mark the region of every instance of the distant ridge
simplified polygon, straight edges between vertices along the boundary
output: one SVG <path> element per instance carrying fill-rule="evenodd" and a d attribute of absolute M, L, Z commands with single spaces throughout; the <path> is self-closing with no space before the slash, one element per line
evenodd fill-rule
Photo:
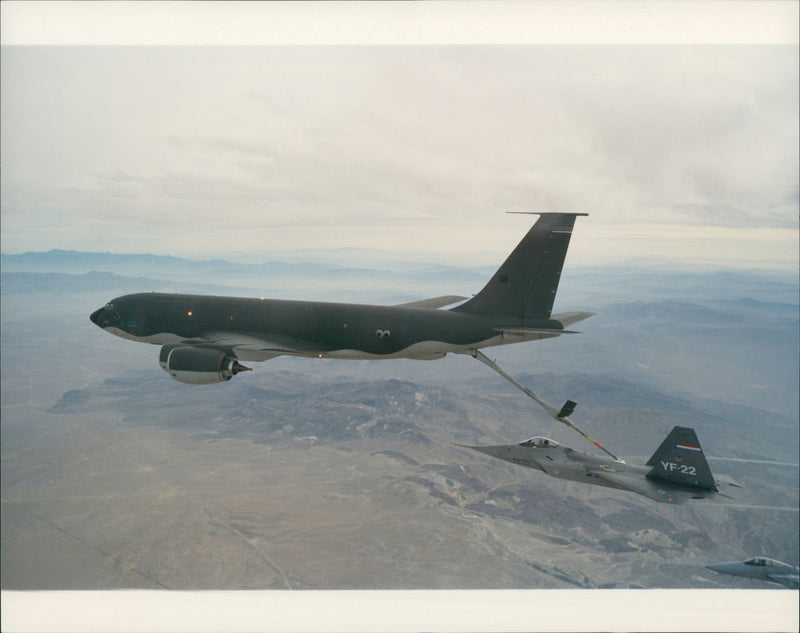
<path fill-rule="evenodd" d="M 1 276 L 2 280 L 2 289 L 4 294 L 27 294 L 41 292 L 47 292 L 53 294 L 102 291 L 118 294 L 120 288 L 131 288 L 135 290 L 146 291 L 164 290 L 168 282 L 142 277 L 127 277 L 107 272 L 93 271 L 81 274 L 61 273 L 15 272 L 3 272 Z"/>
<path fill-rule="evenodd" d="M 303 281 L 322 286 L 342 282 L 352 287 L 360 287 L 367 283 L 402 294 L 401 286 L 436 283 L 455 288 L 475 288 L 485 281 L 486 274 L 475 270 L 428 263 L 405 264 L 400 272 L 392 268 L 370 267 L 354 265 L 296 261 L 292 262 L 276 261 L 252 264 L 234 262 L 220 259 L 196 260 L 166 255 L 140 254 L 117 254 L 106 252 L 84 252 L 64 250 L 53 250 L 45 252 L 27 252 L 19 254 L 0 254 L 0 264 L 4 273 L 46 273 L 78 275 L 101 271 L 129 278 L 145 277 L 153 280 L 170 281 L 191 281 L 195 283 L 214 283 L 219 285 L 256 287 L 293 284 Z M 417 293 L 412 292 L 408 295 L 413 298 Z"/>
<path fill-rule="evenodd" d="M 77 269 L 87 272 L 122 267 L 127 265 L 146 266 L 193 267 L 199 264 L 211 264 L 231 266 L 240 266 L 223 260 L 213 260 L 199 261 L 166 255 L 140 254 L 118 254 L 107 252 L 85 252 L 70 250 L 53 249 L 45 252 L 30 251 L 19 254 L 0 254 L 0 262 L 5 270 L 40 272 L 73 272 Z"/>
<path fill-rule="evenodd" d="M 59 250 L 44 252 L 28 252 L 12 255 L 0 254 L 0 263 L 5 272 L 44 272 L 81 274 L 97 271 L 111 272 L 126 276 L 152 274 L 159 278 L 174 274 L 211 275 L 230 275 L 251 276 L 255 274 L 335 274 L 368 272 L 372 274 L 385 272 L 356 268 L 343 268 L 323 264 L 303 263 L 267 262 L 260 264 L 245 264 L 220 259 L 196 260 L 166 255 L 140 254 L 118 254 L 106 252 L 86 252 Z"/>

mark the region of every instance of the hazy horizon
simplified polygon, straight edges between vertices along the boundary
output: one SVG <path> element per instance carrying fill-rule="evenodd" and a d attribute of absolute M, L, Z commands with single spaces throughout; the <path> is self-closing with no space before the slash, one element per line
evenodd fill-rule
<path fill-rule="evenodd" d="M 444 254 L 436 252 L 420 252 L 344 246 L 339 248 L 315 249 L 276 249 L 263 253 L 237 253 L 188 257 L 172 253 L 134 252 L 99 250 L 90 251 L 60 248 L 14 252 L 1 251 L 2 257 L 39 256 L 54 254 L 123 257 L 154 257 L 173 258 L 199 264 L 215 261 L 250 267 L 280 263 L 301 265 L 310 264 L 351 267 L 373 267 L 391 270 L 393 266 L 414 265 L 431 265 L 470 269 L 493 269 L 500 265 L 508 253 L 487 251 L 453 254 Z M 733 271 L 783 274 L 795 274 L 796 268 L 791 261 L 775 261 L 773 266 L 759 260 L 706 258 L 701 255 L 685 259 L 660 257 L 644 254 L 623 258 L 610 257 L 597 262 L 571 263 L 569 254 L 564 269 L 568 271 L 580 272 L 598 269 L 666 270 L 685 272 L 695 270 L 699 273 Z M 402 268 L 397 268 L 398 274 L 402 274 Z M 59 272 L 56 268 L 48 272 Z"/>
<path fill-rule="evenodd" d="M 366 248 L 463 260 L 486 252 L 488 261 L 507 255 L 534 220 L 504 212 L 588 212 L 577 223 L 568 265 L 598 265 L 646 257 L 724 266 L 796 269 L 798 265 L 798 144 L 798 48 L 791 37 L 771 44 L 736 44 L 713 38 L 666 44 L 527 44 L 359 46 L 2 46 L 2 252 L 7 253 L 59 249 L 167 254 L 196 259 L 264 256 L 274 250 Z M 758 9 L 769 17 L 782 12 L 769 4 Z M 458 3 L 448 5 L 458 17 Z"/>

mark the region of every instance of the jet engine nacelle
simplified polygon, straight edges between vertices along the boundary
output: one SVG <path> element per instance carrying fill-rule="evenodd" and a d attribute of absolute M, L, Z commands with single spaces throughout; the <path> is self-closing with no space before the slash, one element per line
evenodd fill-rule
<path fill-rule="evenodd" d="M 227 381 L 240 372 L 249 370 L 220 350 L 205 348 L 178 343 L 164 345 L 161 350 L 159 361 L 161 368 L 177 381 L 188 384 L 201 385 Z"/>

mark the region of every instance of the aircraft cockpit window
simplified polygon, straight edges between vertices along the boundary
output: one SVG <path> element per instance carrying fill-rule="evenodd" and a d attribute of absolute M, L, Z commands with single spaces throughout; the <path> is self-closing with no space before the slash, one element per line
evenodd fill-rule
<path fill-rule="evenodd" d="M 520 446 L 532 447 L 537 448 L 554 448 L 560 445 L 556 442 L 548 438 L 538 436 L 529 439 L 520 443 Z"/>
<path fill-rule="evenodd" d="M 116 305 L 112 303 L 107 303 L 104 307 L 104 311 L 112 318 L 114 322 L 118 322 L 122 320 L 118 309 Z"/>
<path fill-rule="evenodd" d="M 769 559 L 759 557 L 755 557 L 744 561 L 744 564 L 752 566 L 774 566 L 774 562 Z"/>

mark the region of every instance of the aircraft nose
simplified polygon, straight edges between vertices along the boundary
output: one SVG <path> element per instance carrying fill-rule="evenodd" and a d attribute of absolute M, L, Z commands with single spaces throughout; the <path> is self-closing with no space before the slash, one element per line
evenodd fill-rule
<path fill-rule="evenodd" d="M 107 305 L 94 311 L 89 317 L 92 322 L 99 327 L 104 328 L 118 320 L 118 313 L 116 313 L 114 309 Z"/>
<path fill-rule="evenodd" d="M 715 563 L 706 565 L 706 568 L 713 571 L 723 573 L 729 573 L 735 564 L 730 562 L 722 562 L 720 563 Z"/>

